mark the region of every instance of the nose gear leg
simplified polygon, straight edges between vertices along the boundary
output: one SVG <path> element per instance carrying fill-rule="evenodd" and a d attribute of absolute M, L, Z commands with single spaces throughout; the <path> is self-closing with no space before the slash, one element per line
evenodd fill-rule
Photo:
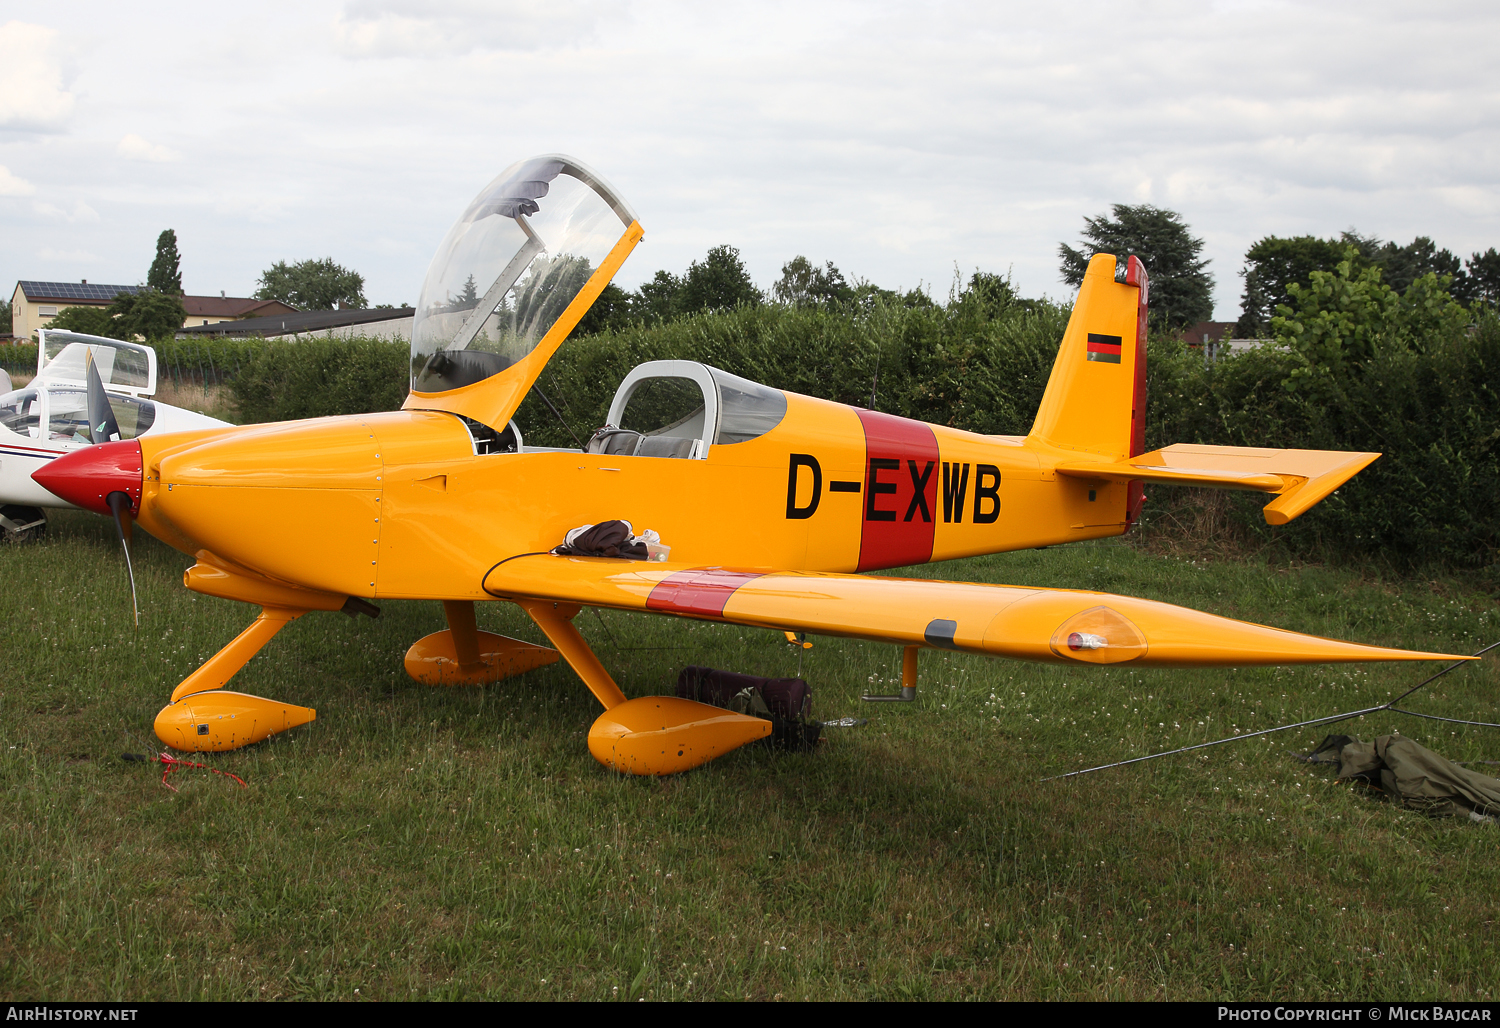
<path fill-rule="evenodd" d="M 159 740 L 175 749 L 193 752 L 231 750 L 256 742 L 273 734 L 315 720 L 316 710 L 222 689 L 232 677 L 285 625 L 305 614 L 305 610 L 265 606 L 254 622 L 177 686 L 168 705 L 157 715 L 154 727 Z"/>

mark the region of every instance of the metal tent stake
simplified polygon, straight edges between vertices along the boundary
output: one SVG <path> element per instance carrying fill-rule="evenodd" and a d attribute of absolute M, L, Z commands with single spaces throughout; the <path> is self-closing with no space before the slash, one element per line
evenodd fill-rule
<path fill-rule="evenodd" d="M 1054 781 L 1215 746 L 1311 725 L 1328 724 L 1371 713 L 1387 710 L 1440 720 L 1449 720 L 1402 710 L 1395 707 L 1396 703 L 1451 671 L 1467 663 L 1467 661 L 1457 661 L 1414 686 L 1386 703 L 1353 711 L 1242 734 L 1112 763 L 1074 771 L 1041 779 L 1041 782 Z M 1500 645 L 1499 640 L 1475 652 L 1471 657 L 1478 657 Z M 1480 722 L 1462 722 L 1467 724 L 1486 725 Z"/>

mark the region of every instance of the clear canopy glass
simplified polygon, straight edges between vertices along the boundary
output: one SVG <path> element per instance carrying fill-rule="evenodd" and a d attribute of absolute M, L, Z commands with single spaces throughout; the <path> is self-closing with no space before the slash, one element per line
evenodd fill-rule
<path fill-rule="evenodd" d="M 781 391 L 733 375 L 710 366 L 708 370 L 718 388 L 719 398 L 719 419 L 715 443 L 722 445 L 748 441 L 759 437 L 777 426 L 785 417 L 787 410 L 786 395 Z"/>
<path fill-rule="evenodd" d="M 103 384 L 108 388 L 147 393 L 155 390 L 155 357 L 152 348 L 137 343 L 57 330 L 44 330 L 42 334 L 43 343 L 36 384 L 47 382 L 85 384 L 87 362 L 91 356 Z"/>
<path fill-rule="evenodd" d="M 513 164 L 481 191 L 446 236 L 429 267 L 416 308 L 412 337 L 412 389 L 435 394 L 467 385 L 503 371 L 530 353 L 578 294 L 636 217 L 598 175 L 570 157 L 549 155 Z"/>

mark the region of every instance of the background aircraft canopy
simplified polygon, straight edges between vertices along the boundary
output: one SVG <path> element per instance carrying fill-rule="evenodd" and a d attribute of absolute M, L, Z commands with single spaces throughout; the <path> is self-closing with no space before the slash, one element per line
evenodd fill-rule
<path fill-rule="evenodd" d="M 412 336 L 413 390 L 437 394 L 476 382 L 502 371 L 531 353 L 635 220 L 634 212 L 597 175 L 570 157 L 550 155 L 517 162 L 481 190 L 446 236 L 429 267 L 417 305 Z"/>
<path fill-rule="evenodd" d="M 87 361 L 90 355 L 106 388 L 137 394 L 149 394 L 155 392 L 156 364 L 154 349 L 143 344 L 58 330 L 41 330 L 38 358 L 38 373 L 32 384 L 55 383 L 85 386 Z"/>

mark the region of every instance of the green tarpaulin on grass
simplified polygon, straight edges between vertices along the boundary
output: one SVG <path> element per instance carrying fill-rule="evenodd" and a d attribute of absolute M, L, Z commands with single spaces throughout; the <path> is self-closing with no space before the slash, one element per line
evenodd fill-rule
<path fill-rule="evenodd" d="M 1312 759 L 1324 754 L 1336 755 L 1339 766 L 1338 780 L 1359 778 L 1380 789 L 1409 808 L 1432 816 L 1468 816 L 1477 821 L 1500 817 L 1500 780 L 1462 767 L 1400 735 L 1386 735 L 1369 744 L 1347 736 L 1328 736 L 1308 757 Z"/>

